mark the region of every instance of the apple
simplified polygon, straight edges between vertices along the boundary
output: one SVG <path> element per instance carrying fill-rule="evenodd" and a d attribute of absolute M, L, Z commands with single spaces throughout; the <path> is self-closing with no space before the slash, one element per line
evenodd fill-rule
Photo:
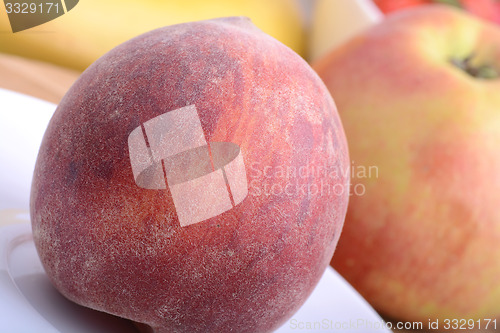
<path fill-rule="evenodd" d="M 373 0 L 374 3 L 386 14 L 403 9 L 423 5 L 437 3 L 441 3 L 461 8 L 469 12 L 482 18 L 493 22 L 500 23 L 500 1 L 496 0 Z"/>
<path fill-rule="evenodd" d="M 458 0 L 458 6 L 463 8 L 473 14 L 496 23 L 500 25 L 500 2 L 497 0 L 480 0 L 482 1 L 474 0 Z"/>
<path fill-rule="evenodd" d="M 333 100 L 326 87 L 309 65 L 290 49 L 258 29 L 245 17 L 233 17 L 181 24 L 158 29 L 128 41 L 106 54 L 87 69 L 64 96 L 48 126 L 41 145 L 33 177 L 30 207 L 34 241 L 42 263 L 53 284 L 67 298 L 81 305 L 129 319 L 146 331 L 167 332 L 271 332 L 287 320 L 305 301 L 328 266 L 339 238 L 347 208 L 349 159 L 345 135 Z"/>
<path fill-rule="evenodd" d="M 391 13 L 391 12 L 403 9 L 432 3 L 433 0 L 372 0 L 375 5 L 378 6 L 383 13 Z M 435 0 L 438 1 L 440 0 Z"/>
<path fill-rule="evenodd" d="M 364 189 L 351 197 L 345 225 L 332 265 L 379 311 L 388 316 L 407 320 L 491 318 L 500 314 L 500 213 L 498 207 L 500 200 L 500 28 L 452 7 L 440 5 L 428 5 L 395 13 L 380 24 L 336 49 L 313 65 L 332 93 L 344 125 L 353 163 L 352 184 Z M 361 172 L 375 168 L 372 172 Z"/>

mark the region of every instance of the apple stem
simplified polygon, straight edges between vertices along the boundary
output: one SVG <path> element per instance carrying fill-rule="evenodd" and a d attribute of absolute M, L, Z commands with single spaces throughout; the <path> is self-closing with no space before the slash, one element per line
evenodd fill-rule
<path fill-rule="evenodd" d="M 500 74 L 497 69 L 492 66 L 488 65 L 484 65 L 476 66 L 471 64 L 471 61 L 475 55 L 471 55 L 464 59 L 457 59 L 455 58 L 451 59 L 451 63 L 462 70 L 467 73 L 471 76 L 475 78 L 484 79 L 494 79 L 499 78 Z"/>

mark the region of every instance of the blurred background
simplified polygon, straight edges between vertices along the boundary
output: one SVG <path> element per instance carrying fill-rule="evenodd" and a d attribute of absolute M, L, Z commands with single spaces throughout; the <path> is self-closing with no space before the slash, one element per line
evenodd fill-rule
<path fill-rule="evenodd" d="M 461 8 L 473 14 L 494 22 L 500 22 L 500 6 L 496 0 L 271 0 L 186 0 L 182 1 L 164 0 L 112 0 L 108 1 L 90 0 L 66 0 L 56 16 L 42 18 L 39 25 L 13 33 L 14 24 L 28 26 L 33 25 L 29 11 L 34 8 L 40 8 L 44 2 L 39 0 L 25 1 L 4 0 L 0 7 L 0 87 L 22 92 L 53 102 L 58 102 L 69 86 L 82 71 L 99 57 L 115 46 L 133 37 L 156 28 L 179 23 L 225 16 L 247 16 L 261 29 L 290 47 L 310 63 L 353 36 L 381 20 L 385 14 L 407 8 L 433 3 L 442 3 Z M 29 12 L 15 15 L 16 3 L 35 3 L 38 7 L 17 8 Z"/>
<path fill-rule="evenodd" d="M 260 29 L 281 41 L 309 61 L 323 53 L 329 48 L 380 18 L 380 14 L 370 0 L 275 0 L 271 1 L 263 0 L 191 0 L 181 1 L 147 0 L 142 1 L 128 0 L 115 1 L 83 0 L 76 3 L 72 9 L 49 21 L 13 34 L 10 19 L 24 20 L 30 17 L 26 15 L 8 16 L 7 11 L 13 12 L 12 7 L 0 6 L 0 86 L 57 103 L 71 84 L 82 71 L 99 57 L 115 46 L 133 37 L 156 28 L 179 23 L 226 16 L 248 16 Z M 23 22 L 26 27 L 32 22 Z"/>

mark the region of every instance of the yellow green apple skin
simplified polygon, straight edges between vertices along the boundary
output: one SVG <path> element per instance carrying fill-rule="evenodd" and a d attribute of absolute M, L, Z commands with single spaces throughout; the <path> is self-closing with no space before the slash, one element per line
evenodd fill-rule
<path fill-rule="evenodd" d="M 354 171 L 352 183 L 364 185 L 365 193 L 351 197 L 344 229 L 332 265 L 351 282 L 376 309 L 388 316 L 410 320 L 437 318 L 494 318 L 500 314 L 500 81 L 497 76 L 500 69 L 500 32 L 499 28 L 451 8 L 440 6 L 427 6 L 390 15 L 386 21 L 327 55 L 313 66 L 327 85 L 337 104 L 348 139 L 351 157 L 356 168 L 376 167 L 378 173 L 362 174 L 357 179 Z M 482 74 L 475 77 L 459 67 L 459 63 Z"/>

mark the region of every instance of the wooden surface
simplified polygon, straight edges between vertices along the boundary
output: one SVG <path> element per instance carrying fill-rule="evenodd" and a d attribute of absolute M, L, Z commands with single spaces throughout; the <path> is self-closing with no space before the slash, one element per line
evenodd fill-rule
<path fill-rule="evenodd" d="M 19 92 L 45 100 L 57 104 L 72 84 L 78 77 L 80 73 L 48 64 L 4 54 L 0 54 L 0 87 Z M 28 212 L 9 210 L 0 213 L 4 217 L 2 220 L 12 223 L 23 222 L 23 219 L 16 218 Z M 479 332 L 483 333 L 500 332 L 500 330 L 484 329 L 479 330 L 442 330 L 442 332 Z M 399 330 L 393 329 L 394 332 L 417 332 L 421 333 L 430 332 L 428 329 L 410 330 Z M 423 327 L 427 328 L 427 322 L 423 322 Z M 500 319 L 497 319 L 497 325 L 500 326 Z M 395 326 L 397 321 L 393 320 Z"/>
<path fill-rule="evenodd" d="M 80 73 L 75 71 L 59 67 L 49 64 L 5 54 L 0 54 L 0 88 L 4 88 L 46 100 L 57 104 L 72 84 L 78 77 Z"/>

